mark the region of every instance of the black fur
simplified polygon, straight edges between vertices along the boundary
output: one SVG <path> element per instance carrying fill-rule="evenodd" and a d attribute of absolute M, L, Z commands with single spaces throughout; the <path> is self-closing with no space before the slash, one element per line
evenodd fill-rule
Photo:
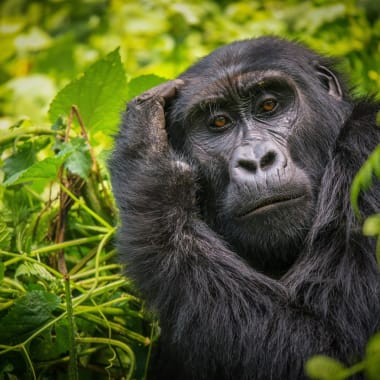
<path fill-rule="evenodd" d="M 305 378 L 304 365 L 309 356 L 324 353 L 350 365 L 362 357 L 367 340 L 380 328 L 380 278 L 375 256 L 375 240 L 362 235 L 360 224 L 354 215 L 349 201 L 350 186 L 357 171 L 380 140 L 380 132 L 374 121 L 380 105 L 371 100 L 353 101 L 330 61 L 299 45 L 274 38 L 263 38 L 233 44 L 218 50 L 192 67 L 180 77 L 181 81 L 167 83 L 142 95 L 129 104 L 110 164 L 114 192 L 120 212 L 121 224 L 118 236 L 118 248 L 128 276 L 132 278 L 151 308 L 158 312 L 162 331 L 160 362 L 151 379 L 241 380 L 250 379 L 296 380 Z M 271 219 L 243 228 L 228 217 L 228 206 L 256 194 L 252 189 L 241 191 L 236 184 L 226 196 L 231 177 L 229 170 L 230 152 L 236 147 L 230 131 L 215 137 L 204 129 L 191 109 L 208 94 L 205 86 L 214 86 L 214 91 L 233 91 L 242 73 L 273 70 L 290 79 L 298 91 L 300 106 L 289 113 L 294 118 L 290 131 L 279 146 L 287 151 L 287 157 L 307 179 L 309 191 L 308 211 L 299 218 L 301 211 L 282 213 L 282 224 L 273 226 Z M 380 185 L 376 182 L 359 200 L 363 217 L 380 212 Z M 219 85 L 224 80 L 231 82 L 231 87 Z M 165 117 L 171 143 L 167 142 Z M 230 103 L 239 95 L 231 94 Z"/>

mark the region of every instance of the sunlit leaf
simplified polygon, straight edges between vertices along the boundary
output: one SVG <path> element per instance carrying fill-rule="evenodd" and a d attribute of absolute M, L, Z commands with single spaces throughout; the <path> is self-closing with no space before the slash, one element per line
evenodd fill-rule
<path fill-rule="evenodd" d="M 122 65 L 118 49 L 116 49 L 105 57 L 94 64 L 86 71 L 82 77 L 71 82 L 58 93 L 51 104 L 49 112 L 51 122 L 54 123 L 61 116 L 68 116 L 73 105 L 76 105 L 87 129 L 91 132 L 98 130 L 106 131 L 110 133 L 115 130 L 120 118 L 120 111 L 123 107 L 126 96 L 126 81 L 124 69 Z"/>
<path fill-rule="evenodd" d="M 380 214 L 376 214 L 378 215 L 373 215 L 367 218 L 364 223 L 363 228 L 363 233 L 367 236 L 375 236 L 380 235 Z"/>
<path fill-rule="evenodd" d="M 308 376 L 312 379 L 319 380 L 333 380 L 337 378 L 342 372 L 345 368 L 340 362 L 329 357 L 321 355 L 318 355 L 311 358 L 306 364 L 306 372 Z"/>
<path fill-rule="evenodd" d="M 128 86 L 127 100 L 129 100 L 151 88 L 158 85 L 168 80 L 166 79 L 156 75 L 150 74 L 152 75 L 144 75 L 134 78 L 129 81 Z"/>
<path fill-rule="evenodd" d="M 15 278 L 27 276 L 26 277 L 34 276 L 37 278 L 43 279 L 47 281 L 52 281 L 56 278 L 46 270 L 43 266 L 36 263 L 24 262 L 23 264 L 19 265 L 15 273 Z"/>
<path fill-rule="evenodd" d="M 371 380 L 378 380 L 380 372 L 380 334 L 377 334 L 371 338 L 367 345 L 366 352 L 366 379 Z"/>

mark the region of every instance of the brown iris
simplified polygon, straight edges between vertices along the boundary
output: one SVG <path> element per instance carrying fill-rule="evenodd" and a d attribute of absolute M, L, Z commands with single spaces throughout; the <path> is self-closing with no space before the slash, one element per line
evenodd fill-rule
<path fill-rule="evenodd" d="M 277 104 L 276 100 L 272 99 L 267 99 L 261 104 L 261 108 L 263 112 L 270 112 L 274 110 Z"/>
<path fill-rule="evenodd" d="M 225 117 L 221 115 L 218 116 L 214 118 L 212 123 L 212 127 L 217 128 L 221 128 L 225 127 L 228 123 L 228 119 Z"/>

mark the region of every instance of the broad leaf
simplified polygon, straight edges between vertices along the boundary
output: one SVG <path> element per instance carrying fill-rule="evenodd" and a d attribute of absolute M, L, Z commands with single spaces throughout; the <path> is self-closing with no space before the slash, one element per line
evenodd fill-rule
<path fill-rule="evenodd" d="M 26 169 L 17 172 L 5 181 L 3 185 L 8 186 L 27 182 L 42 181 L 48 181 L 55 180 L 59 169 L 62 164 L 65 164 L 65 166 L 71 173 L 76 174 L 83 178 L 87 178 L 91 167 L 91 159 L 89 154 L 88 147 L 84 139 L 79 137 L 63 143 L 56 144 L 55 148 L 59 150 L 59 153 L 53 157 L 48 157 L 45 159 L 35 163 Z"/>
<path fill-rule="evenodd" d="M 328 380 L 339 379 L 341 375 L 345 368 L 340 362 L 329 357 L 321 355 L 317 355 L 308 360 L 306 364 L 306 372 L 308 376 L 312 379 L 324 380 Z"/>
<path fill-rule="evenodd" d="M 30 351 L 32 358 L 41 361 L 51 360 L 56 359 L 68 352 L 70 343 L 67 322 L 67 320 L 62 320 L 54 325 L 54 329 L 48 329 L 36 339 L 32 340 L 30 347 Z"/>
<path fill-rule="evenodd" d="M 65 162 L 65 166 L 71 173 L 79 175 L 82 178 L 86 179 L 90 172 L 92 163 L 90 154 L 88 146 L 83 138 L 78 137 L 70 141 L 65 143 L 67 145 L 66 149 L 72 152 L 67 158 Z"/>
<path fill-rule="evenodd" d="M 68 152 L 67 155 L 62 155 L 54 157 L 49 157 L 32 165 L 28 168 L 24 170 L 18 172 L 13 175 L 4 182 L 4 185 L 7 186 L 14 185 L 27 182 L 39 181 L 43 180 L 47 181 L 55 179 L 60 166 L 62 165 L 65 159 L 69 154 Z"/>
<path fill-rule="evenodd" d="M 4 343 L 9 341 L 16 342 L 20 341 L 30 335 L 39 327 L 52 318 L 51 312 L 57 308 L 60 302 L 59 296 L 45 291 L 33 290 L 22 297 L 16 300 L 15 304 L 11 307 L 6 315 L 0 319 L 0 325 L 7 328 L 0 328 L 0 340 Z"/>
<path fill-rule="evenodd" d="M 51 104 L 49 112 L 51 122 L 53 123 L 61 116 L 68 116 L 73 105 L 76 105 L 87 129 L 91 132 L 100 131 L 105 131 L 107 134 L 113 131 L 117 125 L 120 117 L 120 111 L 123 107 L 126 96 L 126 81 L 124 69 L 122 65 L 118 49 L 112 52 L 89 67 L 82 77 L 71 82 L 58 93 Z"/>
<path fill-rule="evenodd" d="M 168 80 L 166 79 L 161 77 L 153 74 L 149 75 L 144 75 L 131 79 L 128 83 L 128 92 L 127 99 L 128 101 L 151 88 L 156 86 Z"/>
<path fill-rule="evenodd" d="M 371 338 L 367 345 L 366 352 L 366 377 L 369 380 L 378 380 L 380 372 L 380 334 L 377 334 Z"/>

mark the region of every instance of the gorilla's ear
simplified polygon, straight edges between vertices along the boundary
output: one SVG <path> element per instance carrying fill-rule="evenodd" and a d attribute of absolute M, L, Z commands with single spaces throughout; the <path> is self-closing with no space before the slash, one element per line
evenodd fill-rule
<path fill-rule="evenodd" d="M 336 99 L 341 100 L 343 95 L 343 92 L 339 82 L 335 74 L 330 70 L 326 67 L 318 64 L 317 69 L 317 74 L 321 82 L 331 96 L 335 97 Z"/>

